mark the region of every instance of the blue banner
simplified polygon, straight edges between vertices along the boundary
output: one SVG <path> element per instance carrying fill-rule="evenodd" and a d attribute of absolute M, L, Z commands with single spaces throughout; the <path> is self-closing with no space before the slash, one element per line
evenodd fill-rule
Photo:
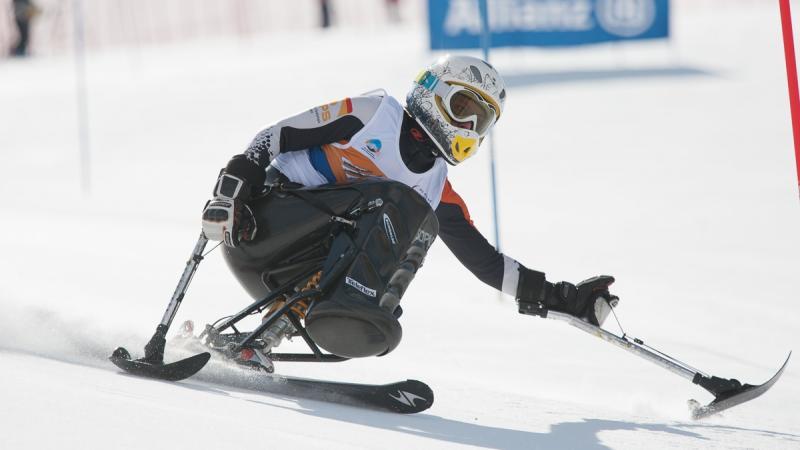
<path fill-rule="evenodd" d="M 665 38 L 669 36 L 669 0 L 486 0 L 488 4 L 488 17 L 492 47 L 533 46 L 573 46 L 611 41 Z M 479 0 L 428 0 L 430 41 L 430 49 L 454 49 L 481 48 L 481 19 L 479 11 Z"/>

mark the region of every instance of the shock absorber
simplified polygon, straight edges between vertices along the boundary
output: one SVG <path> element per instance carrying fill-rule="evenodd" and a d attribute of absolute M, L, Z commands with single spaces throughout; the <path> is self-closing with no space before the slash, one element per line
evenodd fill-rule
<path fill-rule="evenodd" d="M 283 339 L 292 335 L 296 330 L 287 315 L 283 315 L 273 324 L 262 333 L 261 337 L 266 344 L 263 350 L 266 354 L 273 348 L 279 346 Z M 307 300 L 300 300 L 289 309 L 300 319 L 303 319 L 308 309 L 309 304 Z M 308 290 L 317 288 L 321 277 L 321 271 L 310 277 L 306 284 L 303 288 L 298 290 L 298 292 L 303 292 Z M 269 316 L 283 305 L 283 301 L 279 301 L 274 303 L 269 311 L 265 316 L 265 318 Z"/>
<path fill-rule="evenodd" d="M 265 347 L 261 350 L 267 353 L 273 348 L 278 346 L 282 342 L 283 338 L 295 332 L 295 330 L 291 322 L 286 315 L 283 315 L 271 326 L 265 330 L 261 337 L 265 344 Z"/>

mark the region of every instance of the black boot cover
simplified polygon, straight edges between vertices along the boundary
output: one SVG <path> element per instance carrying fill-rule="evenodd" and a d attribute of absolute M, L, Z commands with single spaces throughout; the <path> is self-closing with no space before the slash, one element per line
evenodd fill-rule
<path fill-rule="evenodd" d="M 322 277 L 331 280 L 323 289 L 324 295 L 312 305 L 305 319 L 305 326 L 312 339 L 322 348 L 336 355 L 350 358 L 384 355 L 396 348 L 402 338 L 402 329 L 397 319 L 399 302 L 438 232 L 438 221 L 428 203 L 417 193 L 401 183 L 382 181 L 373 198 L 365 198 L 364 202 L 379 206 L 359 217 L 355 231 L 346 228 L 335 237 Z"/>

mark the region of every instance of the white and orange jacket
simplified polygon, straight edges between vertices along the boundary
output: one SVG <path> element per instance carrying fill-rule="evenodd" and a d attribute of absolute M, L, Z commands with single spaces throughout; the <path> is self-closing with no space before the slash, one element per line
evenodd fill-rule
<path fill-rule="evenodd" d="M 521 265 L 515 260 L 498 252 L 473 225 L 466 205 L 447 180 L 448 166 L 443 158 L 434 156 L 428 151 L 429 162 L 425 164 L 424 170 L 412 171 L 403 156 L 410 141 L 427 141 L 432 150 L 432 144 L 397 100 L 381 91 L 316 107 L 280 121 L 260 131 L 243 154 L 234 156 L 226 168 L 227 172 L 248 180 L 254 187 L 263 183 L 265 169 L 270 165 L 277 169 L 291 181 L 306 186 L 346 183 L 366 177 L 377 177 L 390 179 L 404 183 L 423 196 L 435 211 L 439 222 L 439 236 L 464 266 L 485 283 L 512 296 L 516 295 Z"/>

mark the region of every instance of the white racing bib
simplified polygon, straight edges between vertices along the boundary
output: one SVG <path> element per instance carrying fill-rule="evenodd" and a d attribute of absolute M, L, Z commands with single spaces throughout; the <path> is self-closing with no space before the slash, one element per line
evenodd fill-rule
<path fill-rule="evenodd" d="M 399 147 L 399 140 L 404 111 L 399 102 L 393 97 L 385 95 L 373 117 L 347 142 L 332 143 L 309 149 L 279 154 L 271 163 L 292 181 L 307 186 L 317 186 L 330 183 L 343 184 L 365 178 L 373 177 L 391 179 L 405 184 L 424 197 L 434 210 L 439 205 L 447 174 L 447 163 L 438 157 L 432 168 L 426 172 L 418 174 L 408 169 L 402 159 Z"/>

